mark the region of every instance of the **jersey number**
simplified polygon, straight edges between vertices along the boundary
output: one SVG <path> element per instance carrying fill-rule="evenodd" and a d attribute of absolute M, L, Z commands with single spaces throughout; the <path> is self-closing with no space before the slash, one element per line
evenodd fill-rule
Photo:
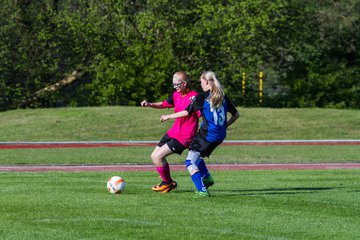
<path fill-rule="evenodd" d="M 223 105 L 222 105 L 218 108 L 211 107 L 210 109 L 213 114 L 214 122 L 215 125 L 220 125 L 220 126 L 224 125 L 225 119 L 225 111 Z"/>

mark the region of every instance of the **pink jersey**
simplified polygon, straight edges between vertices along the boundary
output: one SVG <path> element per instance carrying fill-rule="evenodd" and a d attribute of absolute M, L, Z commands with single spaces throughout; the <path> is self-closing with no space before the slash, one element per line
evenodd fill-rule
<path fill-rule="evenodd" d="M 168 136 L 177 140 L 186 147 L 188 148 L 196 133 L 198 129 L 198 120 L 200 116 L 200 112 L 194 112 L 186 117 L 179 118 L 175 119 L 174 123 L 171 128 L 167 132 Z M 185 110 L 192 100 L 198 93 L 192 90 L 184 96 L 179 92 L 175 92 L 166 100 L 162 102 L 163 107 L 170 108 L 174 108 L 174 113 Z"/>

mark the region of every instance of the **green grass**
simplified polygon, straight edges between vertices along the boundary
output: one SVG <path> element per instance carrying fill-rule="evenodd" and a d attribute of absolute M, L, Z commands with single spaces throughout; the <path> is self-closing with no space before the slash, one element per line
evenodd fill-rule
<path fill-rule="evenodd" d="M 6 142 L 17 141 L 95 141 L 118 140 L 159 140 L 173 122 L 160 123 L 159 119 L 162 114 L 171 113 L 173 109 L 166 109 L 162 110 L 136 107 L 87 107 L 83 108 L 32 109 L 7 111 L 0 114 L 0 141 Z M 228 140 L 260 140 L 283 139 L 358 139 L 360 135 L 360 111 L 356 110 L 316 109 L 317 108 L 293 109 L 251 108 L 238 108 L 241 114 L 240 119 L 231 126 L 228 132 Z"/>
<path fill-rule="evenodd" d="M 217 171 L 213 173 L 216 183 L 211 189 L 212 197 L 207 199 L 193 198 L 193 186 L 187 172 L 174 172 L 173 177 L 178 181 L 179 189 L 168 194 L 155 193 L 150 190 L 151 186 L 159 180 L 155 172 L 84 172 L 72 173 L 58 172 L 36 173 L 0 173 L 0 239 L 343 239 L 360 239 L 360 230 L 358 226 L 360 219 L 360 170 L 332 170 L 318 171 Z M 122 175 L 128 183 L 124 194 L 114 195 L 106 192 L 106 179 L 113 175 Z"/>
<path fill-rule="evenodd" d="M 210 158 L 205 160 L 208 163 L 303 163 L 323 163 L 360 162 L 360 146 L 219 146 L 213 153 Z M 152 164 L 150 155 L 154 147 L 117 147 L 113 148 L 64 148 L 42 149 L 0 149 L 0 164 L 129 164 Z M 181 155 L 171 155 L 168 158 L 170 164 L 183 164 L 188 152 L 186 151 Z"/>
<path fill-rule="evenodd" d="M 28 109 L 3 112 L 0 116 L 0 141 L 6 142 L 17 141 L 101 141 L 124 140 L 151 140 L 158 141 L 173 122 L 159 123 L 160 114 L 173 112 L 167 109 L 162 110 L 136 107 L 88 107 L 86 108 Z M 239 108 L 242 117 L 229 128 L 227 140 L 255 140 L 278 139 L 357 139 L 360 135 L 360 111 L 356 110 L 315 109 L 282 109 L 260 108 Z M 360 146 L 252 146 L 230 147 L 220 146 L 213 154 L 209 162 L 216 163 L 293 162 L 359 162 Z M 0 159 L 0 164 L 50 164 L 76 164 L 83 163 L 96 164 L 119 163 L 151 163 L 149 157 L 153 147 L 138 147 L 134 148 L 69 149 L 31 149 L 1 150 Z M 182 164 L 185 153 L 180 157 L 176 155 L 169 158 L 171 163 Z"/>
<path fill-rule="evenodd" d="M 179 189 L 169 194 L 154 193 L 149 189 L 160 180 L 156 172 L 46 172 L 40 173 L 0 172 L 0 239 L 199 239 L 359 239 L 360 205 L 360 169 L 351 170 L 267 171 L 214 171 L 215 184 L 211 189 L 212 198 L 206 199 L 193 199 L 194 188 L 187 171 L 173 172 L 172 176 L 179 183 Z M 8 111 L 0 113 L 0 142 L 25 141 L 92 141 L 127 140 L 159 140 L 173 122 L 159 123 L 160 115 L 173 110 L 141 109 L 137 107 L 97 107 L 86 108 L 33 109 Z M 242 116 L 229 130 L 227 140 L 315 139 L 357 139 L 360 135 L 360 111 L 352 110 L 317 109 L 240 109 Z M 327 162 L 359 162 L 360 146 L 221 146 L 215 150 L 208 163 L 243 163 L 284 162 L 298 163 Z M 5 149 L 0 150 L 0 164 L 101 164 L 126 163 L 151 164 L 150 155 L 154 147 L 129 147 L 125 148 Z M 112 195 L 106 191 L 106 180 L 112 175 L 119 175 L 125 178 L 127 185 L 124 194 Z M 186 152 L 182 156 L 174 155 L 169 157 L 170 164 L 183 164 Z"/>

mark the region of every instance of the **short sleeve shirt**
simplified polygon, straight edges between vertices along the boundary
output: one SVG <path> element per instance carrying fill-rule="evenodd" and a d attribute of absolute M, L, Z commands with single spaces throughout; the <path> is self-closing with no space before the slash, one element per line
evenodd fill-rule
<path fill-rule="evenodd" d="M 200 127 L 199 134 L 206 139 L 209 143 L 216 142 L 221 142 L 225 139 L 226 135 L 227 123 L 227 113 L 235 114 L 238 112 L 235 106 L 231 102 L 229 98 L 225 95 L 223 99 L 222 103 L 218 108 L 211 106 L 210 101 L 210 91 L 206 91 L 197 95 L 192 102 L 186 109 L 190 113 L 200 110 L 202 117 L 203 121 Z"/>
<path fill-rule="evenodd" d="M 176 118 L 171 128 L 166 132 L 170 137 L 175 139 L 179 141 L 183 145 L 188 148 L 196 133 L 198 129 L 198 124 L 200 112 L 195 111 L 186 117 Z M 174 108 L 174 113 L 179 112 L 185 110 L 189 105 L 194 97 L 197 96 L 197 92 L 192 90 L 184 95 L 178 92 L 174 92 L 169 98 L 162 103 L 163 107 L 170 108 Z"/>

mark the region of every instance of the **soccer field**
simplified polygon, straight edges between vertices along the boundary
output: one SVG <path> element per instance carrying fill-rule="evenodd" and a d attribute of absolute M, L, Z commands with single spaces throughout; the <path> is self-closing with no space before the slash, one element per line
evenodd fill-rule
<path fill-rule="evenodd" d="M 168 194 L 162 194 L 151 191 L 151 187 L 160 181 L 152 165 L 147 163 L 152 147 L 72 148 L 2 149 L 1 162 L 8 163 L 0 166 L 0 231 L 1 239 L 185 239 L 355 239 L 360 237 L 360 232 L 357 226 L 360 219 L 360 174 L 358 159 L 359 145 L 325 146 L 225 146 L 219 148 L 212 158 L 207 160 L 216 184 L 210 188 L 211 199 L 194 199 L 194 187 L 187 172 L 182 164 L 182 158 L 174 155 L 170 160 L 173 178 L 178 182 L 179 186 L 177 190 Z M 106 187 L 106 180 L 113 175 L 120 175 L 126 180 L 127 186 L 123 194 L 115 195 L 108 193 Z M 133 165 L 146 162 L 148 165 Z M 112 165 L 108 163 L 120 163 L 120 165 Z"/>
<path fill-rule="evenodd" d="M 0 203 L 1 207 L 0 230 L 1 239 L 356 239 L 360 238 L 360 231 L 358 227 L 360 220 L 360 169 L 355 170 L 259 171 L 212 171 L 216 184 L 209 189 L 213 197 L 206 199 L 193 198 L 193 185 L 186 171 L 173 171 L 173 176 L 179 185 L 177 190 L 168 194 L 154 193 L 149 188 L 158 181 L 158 175 L 154 172 L 0 172 Z M 106 189 L 106 180 L 112 175 L 121 175 L 128 182 L 124 193 L 119 195 L 109 194 Z"/>
<path fill-rule="evenodd" d="M 161 181 L 155 170 L 148 170 L 151 165 L 150 155 L 154 146 L 132 147 L 62 148 L 48 148 L 0 149 L 0 239 L 215 239 L 360 239 L 359 223 L 360 219 L 360 169 L 332 169 L 339 164 L 359 164 L 360 149 L 358 145 L 240 146 L 220 146 L 206 163 L 214 165 L 233 164 L 233 172 L 212 168 L 215 185 L 210 188 L 211 198 L 194 198 L 194 187 L 183 165 L 185 154 L 180 157 L 176 155 L 169 157 L 173 177 L 178 183 L 178 189 L 168 194 L 162 194 L 151 191 L 151 187 Z M 159 124 L 159 116 L 164 113 L 150 109 L 140 111 L 135 107 L 107 107 L 103 108 L 78 108 L 19 110 L 4 112 L 0 117 L 0 138 L 1 142 L 78 141 L 147 140 L 157 142 L 170 125 Z M 296 139 L 356 139 L 359 135 L 359 112 L 354 110 L 308 109 L 241 109 L 242 116 L 229 130 L 229 140 Z M 106 180 L 113 175 L 121 175 L 127 184 L 124 194 L 114 195 L 107 192 Z M 277 166 L 290 163 L 297 166 L 331 164 L 331 169 L 260 170 L 259 166 Z M 147 171 L 128 171 L 124 168 L 103 169 L 99 172 L 88 168 L 104 165 L 110 168 L 113 164 L 130 166 L 147 164 Z M 41 167 L 46 168 L 46 172 L 39 172 Z M 32 166 L 36 169 L 21 171 Z M 235 165 L 245 167 L 235 170 Z"/>

